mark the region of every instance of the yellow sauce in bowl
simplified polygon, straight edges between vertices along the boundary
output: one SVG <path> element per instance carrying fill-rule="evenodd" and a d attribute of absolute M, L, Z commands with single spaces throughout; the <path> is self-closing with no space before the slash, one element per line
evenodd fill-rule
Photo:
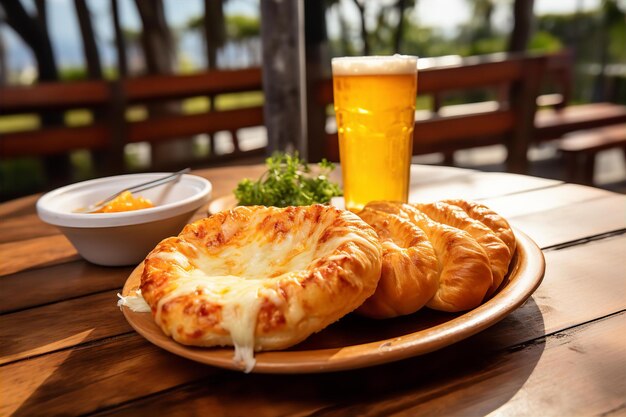
<path fill-rule="evenodd" d="M 154 207 L 154 204 L 149 200 L 140 196 L 134 197 L 130 191 L 125 191 L 100 209 L 92 213 L 108 213 L 130 211 Z"/>

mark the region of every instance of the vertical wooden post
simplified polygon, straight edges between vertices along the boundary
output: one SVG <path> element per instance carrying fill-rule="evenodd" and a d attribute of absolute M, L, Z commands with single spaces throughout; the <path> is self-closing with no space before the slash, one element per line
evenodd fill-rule
<path fill-rule="evenodd" d="M 118 63 L 118 79 L 125 79 L 128 75 L 128 69 L 126 53 L 126 44 L 121 27 L 119 9 L 118 0 L 111 0 L 111 11 L 114 27 L 114 37 Z"/>
<path fill-rule="evenodd" d="M 109 119 L 111 135 L 109 149 L 108 147 L 106 158 L 108 162 L 108 175 L 127 172 L 124 155 L 125 150 L 125 146 L 128 142 L 128 127 L 126 119 L 126 114 L 127 100 L 124 87 L 125 81 L 120 78 L 116 80 L 108 83 L 111 92 L 111 96 L 107 108 L 107 114 Z"/>
<path fill-rule="evenodd" d="M 514 130 L 507 141 L 507 157 L 506 164 L 508 172 L 522 174 L 528 173 L 528 165 L 527 152 L 533 140 L 534 132 L 534 120 L 537 106 L 536 99 L 539 93 L 542 77 L 544 73 L 546 64 L 546 56 L 526 57 L 525 59 L 521 54 L 519 59 L 523 59 L 524 71 L 524 79 L 520 82 L 516 82 L 511 89 L 509 105 L 514 109 L 514 113 L 518 119 Z"/>
<path fill-rule="evenodd" d="M 262 0 L 260 4 L 261 8 L 261 28 L 263 67 L 263 86 L 265 98 L 264 117 L 268 133 L 268 152 L 298 150 L 303 158 L 307 158 L 306 137 L 306 104 L 303 13 L 304 9 L 303 0 Z"/>
<path fill-rule="evenodd" d="M 319 162 L 323 157 L 329 158 L 326 141 L 326 132 L 325 128 L 327 116 L 325 105 L 318 102 L 318 87 L 321 81 L 330 78 L 330 61 L 327 49 L 327 37 L 325 17 L 326 8 L 323 1 L 305 1 L 305 33 L 307 98 L 307 158 L 309 162 Z"/>

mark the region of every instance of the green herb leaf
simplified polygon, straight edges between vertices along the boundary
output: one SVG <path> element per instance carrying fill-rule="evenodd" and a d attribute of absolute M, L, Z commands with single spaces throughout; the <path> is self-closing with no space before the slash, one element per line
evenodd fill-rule
<path fill-rule="evenodd" d="M 318 174 L 313 174 L 309 166 L 304 160 L 300 159 L 298 153 L 292 155 L 284 153 L 275 153 L 270 157 L 266 159 L 267 171 L 256 181 L 245 179 L 240 181 L 234 193 L 240 205 L 260 205 L 282 207 L 308 205 L 318 203 L 324 204 L 329 203 L 332 197 L 342 195 L 340 187 L 328 179 L 329 174 L 335 169 L 334 164 L 324 159 L 318 165 Z"/>

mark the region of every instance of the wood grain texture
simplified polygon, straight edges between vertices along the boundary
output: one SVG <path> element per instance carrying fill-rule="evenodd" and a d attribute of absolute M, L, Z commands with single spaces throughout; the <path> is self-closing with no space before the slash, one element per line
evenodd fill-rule
<path fill-rule="evenodd" d="M 462 176 L 449 179 L 445 181 L 415 185 L 411 184 L 409 200 L 413 202 L 426 202 L 449 198 L 458 198 L 472 200 L 476 200 L 518 193 L 558 185 L 561 181 L 537 178 L 505 173 L 494 173 L 472 172 Z"/>
<path fill-rule="evenodd" d="M 524 305 L 497 324 L 471 338 L 437 352 L 378 367 L 330 374 L 281 376 L 240 374 L 200 365 L 162 351 L 130 330 L 115 306 L 115 289 L 121 287 L 132 268 L 108 268 L 93 266 L 79 259 L 60 235 L 36 235 L 35 196 L 0 204 L 1 228 L 12 234 L 10 226 L 33 222 L 29 238 L 20 241 L 17 233 L 0 244 L 0 311 L 11 312 L 0 317 L 1 352 L 6 364 L 0 366 L 0 415 L 76 415 L 95 412 L 120 415 L 298 415 L 548 415 L 622 415 L 626 409 L 625 347 L 626 293 L 626 268 L 626 245 L 624 197 L 599 190 L 535 178 L 463 171 L 454 168 L 418 167 L 420 177 L 414 179 L 416 194 L 428 200 L 450 195 L 480 198 L 542 244 L 548 268 L 542 285 Z M 257 178 L 265 168 L 259 165 L 195 171 L 213 182 L 215 198 L 229 194 L 243 176 Z M 609 231 L 615 233 L 593 241 L 586 238 Z M 205 216 L 202 208 L 193 218 Z"/>
<path fill-rule="evenodd" d="M 28 215 L 18 216 L 5 221 L 0 222 L 0 244 L 3 243 L 15 242 L 35 238 L 60 234 L 59 229 L 54 226 L 43 223 L 36 214 L 26 214 Z"/>
<path fill-rule="evenodd" d="M 123 405 L 100 415 L 112 415 L 209 415 L 235 416 L 240 415 L 274 416 L 281 415 L 314 416 L 346 416 L 485 415 L 492 412 L 496 415 L 599 415 L 625 409 L 626 383 L 622 371 L 626 363 L 623 354 L 623 343 L 611 335 L 626 332 L 626 314 L 622 313 L 593 324 L 555 334 L 527 345 L 521 345 L 509 350 L 497 350 L 474 339 L 432 354 L 381 367 L 334 374 L 271 377 L 266 374 L 204 380 L 152 398 Z"/>
<path fill-rule="evenodd" d="M 79 349 L 65 350 L 4 366 L 0 368 L 0 378 L 3 382 L 0 394 L 0 415 L 11 415 L 20 416 L 39 415 L 43 409 L 47 415 L 79 415 L 135 398 L 147 395 L 210 375 L 216 374 L 216 369 L 199 366 L 192 362 L 169 354 L 150 344 L 137 335 L 132 334 L 111 340 L 104 341 Z"/>
<path fill-rule="evenodd" d="M 510 219 L 511 224 L 528 234 L 540 247 L 544 248 L 559 244 L 626 228 L 626 195 L 615 195 L 583 202 L 527 215 L 521 215 Z"/>
<path fill-rule="evenodd" d="M 617 288 L 626 278 L 623 274 L 607 273 L 618 269 L 621 264 L 626 246 L 626 236 L 619 236 L 546 253 L 548 268 L 544 281 L 532 298 L 520 308 L 499 323 L 466 341 L 437 353 L 392 365 L 390 369 L 379 367 L 363 372 L 371 379 L 390 377 L 392 372 L 401 372 L 404 363 L 419 362 L 413 370 L 421 375 L 425 372 L 451 372 L 455 366 L 446 364 L 452 358 L 461 363 L 465 360 L 480 362 L 489 356 L 483 352 L 501 351 L 541 338 L 547 333 L 562 331 L 577 323 L 589 322 L 626 309 L 624 291 Z M 84 379 L 98 381 L 100 369 L 112 366 L 103 361 L 115 357 L 115 366 L 132 368 L 153 367 L 151 353 L 138 358 L 128 352 L 130 347 L 141 345 L 142 337 L 132 333 L 102 344 L 88 345 L 79 349 L 80 354 L 72 362 L 61 358 L 66 351 L 56 352 L 29 360 L 18 361 L 0 368 L 0 375 L 24 375 L 36 360 L 41 369 L 49 369 L 64 361 L 63 371 L 39 390 L 46 399 L 53 392 L 61 392 L 66 401 L 58 399 L 55 406 L 59 412 L 75 413 L 71 406 L 77 402 L 85 401 L 85 387 L 73 385 L 72 378 L 81 372 Z M 85 321 L 78 320 L 72 325 L 79 330 L 105 319 L 92 319 L 101 310 L 112 310 L 113 304 L 103 294 L 100 303 L 84 304 Z M 133 391 L 137 398 L 154 392 L 154 380 L 141 372 L 134 381 Z M 171 388 L 182 383 L 190 382 L 197 375 L 180 375 L 176 369 L 171 368 L 176 385 L 159 385 L 162 389 Z M 119 384 L 124 386 L 127 373 L 110 375 L 102 389 Z M 10 378 L 9 383 L 18 392 L 28 392 L 30 381 Z M 26 333 L 42 327 L 42 322 L 22 320 Z M 64 314 L 72 314 L 72 300 L 54 308 Z M 226 372 L 243 385 L 252 377 L 237 373 Z M 117 328 L 106 326 L 99 330 L 114 330 L 110 334 L 100 333 L 101 337 L 114 336 L 123 326 Z M 107 319 L 118 322 L 121 315 L 120 311 L 111 311 L 115 316 Z M 214 368 L 194 364 L 199 368 L 214 373 L 219 372 Z M 102 361 L 97 352 L 105 348 L 109 353 Z M 22 348 L 37 347 L 36 340 L 32 338 L 31 345 L 22 345 Z M 154 347 L 164 357 L 172 358 L 176 357 Z M 587 265 L 585 253 L 597 260 Z M 598 273 L 596 280 L 589 280 L 589 274 Z M 430 362 L 434 362 L 420 373 L 419 369 Z M 279 376 L 276 381 L 292 378 L 285 376 Z M 166 368 L 171 365 L 168 359 L 162 365 Z M 49 319 L 39 315 L 39 320 L 45 322 Z M 29 310 L 15 314 L 29 313 L 21 317 L 30 316 Z M 58 337 L 68 337 L 64 330 Z M 345 373 L 336 373 L 329 375 L 340 376 Z M 66 403 L 68 408 L 62 408 L 61 403 Z M 153 346 L 144 341 L 144 347 Z M 51 343 L 64 343 L 62 339 Z M 469 351 L 475 356 L 467 357 Z M 21 340 L 29 340 L 25 335 Z M 378 371 L 383 373 L 376 377 Z"/>
<path fill-rule="evenodd" d="M 0 220 L 5 221 L 10 217 L 23 215 L 34 214 L 36 213 L 35 204 L 41 194 L 37 194 L 35 195 L 28 196 L 5 202 L 0 205 Z"/>
<path fill-rule="evenodd" d="M 0 313 L 8 312 L 60 301 L 67 299 L 91 294 L 107 290 L 120 289 L 131 271 L 132 267 L 102 267 L 80 259 L 70 262 L 49 266 L 45 268 L 32 269 L 5 276 L 0 278 Z"/>
<path fill-rule="evenodd" d="M 116 291 L 108 291 L 102 293 L 57 303 L 0 316 L 0 338 L 4 341 L 0 348 L 0 364 L 10 362 L 32 356 L 50 352 L 64 348 L 132 331 L 132 329 L 124 319 L 116 305 L 117 301 Z M 57 323 L 64 323 L 58 327 Z"/>
<path fill-rule="evenodd" d="M 32 268 L 53 265 L 74 260 L 79 258 L 78 253 L 69 241 L 62 235 L 54 235 L 19 241 L 0 244 L 0 277 L 4 275 L 10 274 Z"/>
<path fill-rule="evenodd" d="M 574 204 L 603 197 L 613 196 L 615 194 L 605 190 L 574 184 L 560 184 L 562 185 L 552 186 L 510 195 L 489 198 L 480 200 L 481 203 L 486 205 L 508 219 L 520 216 L 524 216 Z"/>

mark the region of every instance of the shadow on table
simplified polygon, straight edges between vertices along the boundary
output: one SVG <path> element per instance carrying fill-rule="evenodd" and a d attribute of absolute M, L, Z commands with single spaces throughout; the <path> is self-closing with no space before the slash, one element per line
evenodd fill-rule
<path fill-rule="evenodd" d="M 133 415 L 144 412 L 150 415 L 180 413 L 187 415 L 286 415 L 290 414 L 324 416 L 387 415 L 397 413 L 413 415 L 484 415 L 507 403 L 525 384 L 541 357 L 545 347 L 543 316 L 532 297 L 525 305 L 499 323 L 474 337 L 433 353 L 381 366 L 337 373 L 296 375 L 246 375 L 236 372 L 227 372 L 172 391 L 158 397 L 139 401 L 111 410 L 114 415 Z"/>
<path fill-rule="evenodd" d="M 90 349 L 67 351 L 56 367 L 15 411 L 14 415 L 30 415 L 42 411 L 67 410 L 67 402 L 79 398 L 91 404 L 81 411 L 81 404 L 75 404 L 77 415 L 93 407 L 115 407 L 108 412 L 118 415 L 166 415 L 180 413 L 187 415 L 283 415 L 293 413 L 324 416 L 341 415 L 387 415 L 399 412 L 414 415 L 484 415 L 507 403 L 525 384 L 541 357 L 545 347 L 543 316 L 532 297 L 525 305 L 492 327 L 466 340 L 432 353 L 389 364 L 350 371 L 323 374 L 281 375 L 243 374 L 200 365 L 172 355 L 149 344 L 140 338 L 133 338 L 124 345 L 130 357 L 119 358 L 120 350 L 105 346 L 97 353 L 99 365 L 87 363 Z M 125 381 L 113 382 L 120 378 L 120 372 L 139 385 L 150 383 L 151 387 L 136 390 Z M 155 394 L 117 407 L 113 405 L 151 393 Z M 144 359 L 133 365 L 127 364 L 138 351 Z M 88 369 L 100 365 L 100 370 Z"/>

